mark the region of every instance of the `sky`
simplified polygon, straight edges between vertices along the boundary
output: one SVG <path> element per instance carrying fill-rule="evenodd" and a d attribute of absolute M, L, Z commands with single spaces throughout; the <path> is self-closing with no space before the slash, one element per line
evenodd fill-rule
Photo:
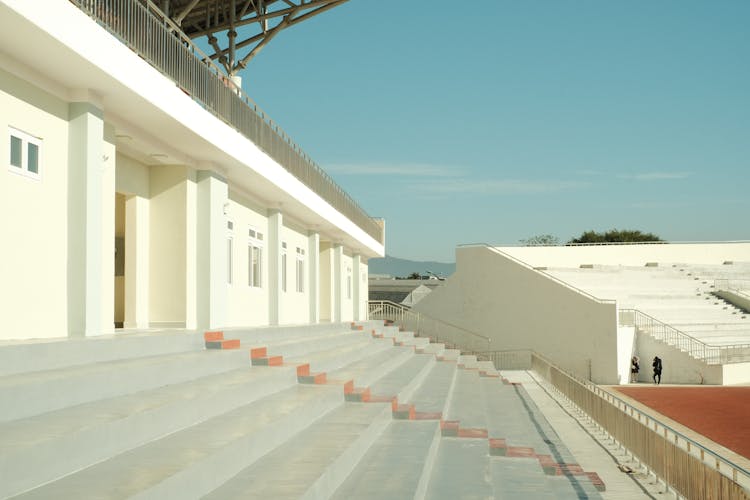
<path fill-rule="evenodd" d="M 513 244 L 535 235 L 550 234 L 565 242 L 587 230 L 638 229 L 675 241 L 748 240 L 750 231 L 750 0 L 638 0 L 618 1 L 588 0 L 432 0 L 390 1 L 353 0 L 280 33 L 243 71 L 243 89 L 372 216 L 386 219 L 386 254 L 414 260 L 454 261 L 455 246 L 468 243 Z"/>

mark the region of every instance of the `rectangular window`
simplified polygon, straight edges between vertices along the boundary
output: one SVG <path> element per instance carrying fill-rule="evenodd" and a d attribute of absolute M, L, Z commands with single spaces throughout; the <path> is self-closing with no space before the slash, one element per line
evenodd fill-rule
<path fill-rule="evenodd" d="M 305 262 L 304 264 L 305 254 L 304 249 L 297 247 L 296 250 L 296 291 L 301 293 L 304 292 L 304 286 L 305 281 L 304 277 L 305 269 Z"/>
<path fill-rule="evenodd" d="M 262 272 L 263 234 L 251 228 L 248 232 L 248 286 L 258 288 L 262 287 Z"/>
<path fill-rule="evenodd" d="M 233 263 L 233 254 L 232 250 L 233 242 L 232 236 L 227 239 L 227 283 L 232 285 Z"/>
<path fill-rule="evenodd" d="M 13 128 L 9 126 L 9 141 L 10 147 L 9 170 L 35 178 L 39 178 L 41 161 L 41 150 L 42 140 L 38 138 Z"/>
<path fill-rule="evenodd" d="M 287 292 L 287 243 L 282 241 L 281 269 L 281 287 L 283 292 Z"/>

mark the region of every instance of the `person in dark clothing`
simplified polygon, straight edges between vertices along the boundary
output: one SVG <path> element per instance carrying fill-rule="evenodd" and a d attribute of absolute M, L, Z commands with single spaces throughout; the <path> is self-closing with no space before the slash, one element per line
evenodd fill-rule
<path fill-rule="evenodd" d="M 659 385 L 661 381 L 662 365 L 662 360 L 657 356 L 655 356 L 652 364 L 653 370 L 653 379 L 655 384 Z"/>
<path fill-rule="evenodd" d="M 640 363 L 638 356 L 634 355 L 631 359 L 631 373 L 630 382 L 633 383 L 637 382 L 638 378 L 639 368 L 639 361 Z"/>

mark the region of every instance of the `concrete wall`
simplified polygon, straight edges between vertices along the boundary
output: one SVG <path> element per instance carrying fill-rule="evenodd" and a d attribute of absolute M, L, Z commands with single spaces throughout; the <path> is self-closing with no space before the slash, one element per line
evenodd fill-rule
<path fill-rule="evenodd" d="M 685 353 L 673 347 L 663 343 L 646 334 L 638 332 L 636 336 L 636 352 L 642 362 L 638 382 L 653 383 L 652 374 L 653 376 L 652 363 L 654 356 L 661 357 L 663 369 L 661 379 L 662 383 L 722 385 L 723 381 L 723 369 L 721 365 L 710 365 L 690 357 Z"/>
<path fill-rule="evenodd" d="M 560 246 L 542 247 L 498 247 L 499 250 L 534 267 L 578 267 L 583 264 L 642 266 L 649 262 L 666 263 L 721 264 L 725 261 L 737 261 L 746 262 L 750 261 L 750 243 L 685 243 L 622 245 Z"/>
<path fill-rule="evenodd" d="M 190 258 L 189 247 L 196 244 L 189 236 L 196 224 L 194 217 L 195 203 L 195 175 L 192 170 L 182 166 L 159 166 L 150 168 L 150 200 L 149 204 L 150 220 L 150 256 L 149 321 L 151 325 L 162 326 L 185 326 L 187 317 L 195 312 L 194 298 L 188 298 L 189 276 L 194 276 L 195 260 Z"/>
<path fill-rule="evenodd" d="M 269 316 L 269 288 L 268 221 L 265 209 L 242 195 L 230 190 L 230 198 L 226 213 L 227 220 L 232 221 L 234 225 L 233 234 L 233 275 L 232 284 L 228 286 L 227 326 L 255 326 L 268 324 Z M 252 228 L 264 234 L 261 268 L 261 287 L 249 287 L 248 229 Z"/>
<path fill-rule="evenodd" d="M 629 383 L 630 379 L 630 369 L 632 356 L 636 353 L 636 336 L 634 327 L 623 326 L 619 326 L 617 330 L 617 350 L 618 354 L 617 359 L 617 367 L 619 383 L 624 384 Z"/>
<path fill-rule="evenodd" d="M 492 249 L 483 247 L 464 247 L 457 250 L 457 272 L 413 308 L 418 311 L 491 338 L 491 350 L 532 349 L 551 359 L 565 369 L 598 383 L 614 384 L 619 382 L 616 308 L 614 303 L 602 303 L 563 286 L 540 273 L 509 258 Z"/>
<path fill-rule="evenodd" d="M 0 338 L 38 338 L 67 335 L 67 273 L 68 221 L 66 208 L 68 203 L 67 178 L 68 137 L 67 104 L 0 69 L 0 212 L 2 216 L 2 244 L 0 249 L 0 315 L 3 319 Z M 40 177 L 36 179 L 21 175 L 9 166 L 10 146 L 8 126 L 42 139 L 40 167 Z M 44 308 L 44 314 L 39 314 L 39 307 Z"/>
<path fill-rule="evenodd" d="M 286 292 L 281 291 L 281 324 L 298 324 L 310 321 L 310 309 L 309 304 L 312 284 L 310 278 L 310 266 L 312 265 L 309 253 L 308 237 L 303 230 L 288 223 L 282 229 L 282 239 L 287 245 L 287 258 L 286 262 L 287 270 Z M 303 292 L 297 292 L 296 271 L 297 254 L 295 250 L 299 247 L 305 251 L 304 260 L 304 273 Z"/>

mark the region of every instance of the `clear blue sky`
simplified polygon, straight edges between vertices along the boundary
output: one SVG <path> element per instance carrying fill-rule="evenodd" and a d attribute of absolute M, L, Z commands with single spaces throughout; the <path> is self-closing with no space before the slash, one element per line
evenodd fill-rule
<path fill-rule="evenodd" d="M 636 0 L 622 1 L 582 0 L 379 1 L 352 0 L 316 18 L 287 30 L 268 45 L 243 74 L 243 88 L 372 215 L 387 219 L 387 254 L 409 259 L 452 261 L 457 244 L 479 242 L 509 245 L 536 234 L 553 234 L 564 242 L 586 230 L 642 229 L 672 241 L 750 239 L 750 0 Z"/>

